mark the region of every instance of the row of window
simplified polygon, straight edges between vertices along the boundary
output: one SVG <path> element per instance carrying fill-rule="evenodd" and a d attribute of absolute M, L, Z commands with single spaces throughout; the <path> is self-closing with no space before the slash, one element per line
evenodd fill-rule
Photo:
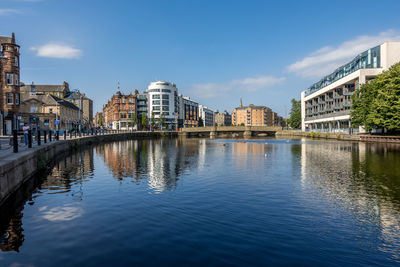
<path fill-rule="evenodd" d="M 160 105 L 161 102 L 162 104 L 163 105 L 169 105 L 169 100 L 162 100 L 162 102 L 159 101 L 161 100 L 153 100 L 152 103 L 154 105 Z"/>
<path fill-rule="evenodd" d="M 14 97 L 15 99 L 15 104 L 18 105 L 20 104 L 20 94 L 16 93 L 15 95 L 12 93 L 7 93 L 6 96 L 6 101 L 7 105 L 10 105 L 14 104 Z"/>
<path fill-rule="evenodd" d="M 161 107 L 159 106 L 153 106 L 153 110 L 152 108 L 153 111 L 157 111 L 161 110 Z M 169 107 L 167 106 L 162 106 L 162 110 L 165 111 L 169 111 Z"/>
<path fill-rule="evenodd" d="M 171 90 L 169 89 L 160 89 L 162 90 L 158 89 L 149 89 L 148 92 L 164 92 L 171 93 Z"/>
<path fill-rule="evenodd" d="M 160 99 L 160 95 L 158 94 L 156 94 L 152 96 L 152 99 Z M 162 99 L 164 99 L 168 100 L 169 99 L 169 95 L 165 94 L 163 94 L 162 97 Z"/>
<path fill-rule="evenodd" d="M 17 74 L 7 73 L 6 76 L 6 84 L 9 85 L 19 85 L 19 75 Z"/>

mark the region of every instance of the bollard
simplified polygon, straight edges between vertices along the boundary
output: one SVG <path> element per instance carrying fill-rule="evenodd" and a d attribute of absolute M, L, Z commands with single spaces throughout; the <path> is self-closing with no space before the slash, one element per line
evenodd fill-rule
<path fill-rule="evenodd" d="M 70 130 L 70 139 L 72 139 L 72 132 Z"/>
<path fill-rule="evenodd" d="M 52 132 L 50 129 L 49 134 L 49 142 L 53 141 L 52 140 Z"/>
<path fill-rule="evenodd" d="M 47 143 L 47 131 L 45 130 L 43 131 L 44 137 L 44 143 Z"/>
<path fill-rule="evenodd" d="M 32 148 L 32 131 L 30 130 L 28 130 L 28 148 Z"/>
<path fill-rule="evenodd" d="M 18 134 L 17 130 L 13 130 L 13 151 L 14 153 L 18 153 Z"/>
<path fill-rule="evenodd" d="M 64 132 L 64 140 L 66 140 L 67 136 L 67 132 L 65 130 Z"/>
<path fill-rule="evenodd" d="M 37 141 L 39 147 L 41 144 L 41 135 L 40 131 L 41 130 L 37 131 Z"/>
<path fill-rule="evenodd" d="M 55 138 L 57 142 L 59 139 L 59 132 L 57 129 L 56 134 Z"/>
<path fill-rule="evenodd" d="M 92 128 L 91 133 L 92 137 L 94 134 L 94 130 Z"/>

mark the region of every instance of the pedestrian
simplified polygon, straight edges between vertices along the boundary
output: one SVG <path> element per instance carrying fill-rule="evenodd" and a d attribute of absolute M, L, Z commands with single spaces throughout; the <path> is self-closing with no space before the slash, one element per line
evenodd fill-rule
<path fill-rule="evenodd" d="M 23 129 L 25 144 L 27 147 L 28 143 L 28 131 L 30 128 L 30 126 L 26 123 L 24 123 Z"/>

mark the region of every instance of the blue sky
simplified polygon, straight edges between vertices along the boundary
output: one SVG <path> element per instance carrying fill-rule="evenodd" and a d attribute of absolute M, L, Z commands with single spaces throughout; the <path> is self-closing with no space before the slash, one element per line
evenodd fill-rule
<path fill-rule="evenodd" d="M 340 65 L 352 59 L 358 53 L 387 40 L 400 40 L 400 1 L 226 1 L 219 0 L 209 1 L 167 1 L 33 0 L 0 0 L 0 35 L 10 36 L 15 31 L 17 41 L 21 47 L 21 81 L 26 83 L 47 84 L 60 84 L 64 80 L 70 83 L 71 88 L 79 88 L 94 100 L 94 107 L 97 112 L 117 89 L 118 80 L 123 92 L 128 93 L 135 90 L 144 91 L 150 82 L 161 79 L 176 83 L 180 92 L 213 109 L 230 111 L 237 106 L 241 96 L 244 104 L 266 105 L 284 116 L 290 111 L 290 98 L 300 98 L 300 92 Z"/>

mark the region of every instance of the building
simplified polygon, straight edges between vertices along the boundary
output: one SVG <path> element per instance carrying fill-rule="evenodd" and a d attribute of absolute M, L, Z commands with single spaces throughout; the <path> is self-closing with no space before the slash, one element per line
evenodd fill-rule
<path fill-rule="evenodd" d="M 58 98 L 62 99 L 67 96 L 71 94 L 71 93 L 68 82 L 64 81 L 61 85 L 41 85 L 35 84 L 27 85 L 22 83 L 21 86 L 21 93 L 41 94 L 46 95 L 52 95 Z"/>
<path fill-rule="evenodd" d="M 199 105 L 199 119 L 200 117 L 203 121 L 203 126 L 214 126 L 214 111 L 202 105 Z"/>
<path fill-rule="evenodd" d="M 89 98 L 83 93 L 72 92 L 69 96 L 65 98 L 65 100 L 70 102 L 82 110 L 82 118 L 81 123 L 82 121 L 82 127 L 85 129 L 94 127 L 93 126 L 93 101 Z"/>
<path fill-rule="evenodd" d="M 145 116 L 147 120 L 148 112 L 148 96 L 146 92 L 143 93 L 137 94 L 136 99 L 136 111 L 138 122 L 138 129 L 143 129 L 144 127 L 143 123 L 142 122 L 142 117 Z"/>
<path fill-rule="evenodd" d="M 379 74 L 388 69 L 394 64 L 400 61 L 400 42 L 386 42 L 378 46 L 372 48 L 359 54 L 350 62 L 338 68 L 332 73 L 324 77 L 319 81 L 301 93 L 302 129 L 304 131 L 341 132 L 357 132 L 363 128 L 352 128 L 350 117 L 351 107 L 351 94 L 363 84 L 373 79 Z"/>
<path fill-rule="evenodd" d="M 225 110 L 224 112 L 220 113 L 221 112 L 216 112 L 215 117 L 215 124 L 218 126 L 228 126 L 232 125 L 232 116 Z"/>
<path fill-rule="evenodd" d="M 104 124 L 103 113 L 101 112 L 96 112 L 94 118 L 93 123 L 94 127 L 99 128 L 97 127 L 102 127 Z"/>
<path fill-rule="evenodd" d="M 179 128 L 184 127 L 196 127 L 198 126 L 199 114 L 199 107 L 198 102 L 195 101 L 188 97 L 185 97 L 181 95 L 178 96 L 179 102 L 179 124 L 178 122 Z"/>
<path fill-rule="evenodd" d="M 73 104 L 69 102 L 52 95 L 37 94 L 37 95 L 21 94 L 21 108 L 20 106 L 21 123 L 28 123 L 33 131 L 40 130 L 70 130 L 79 128 L 79 120 L 82 115 L 82 111 Z"/>
<path fill-rule="evenodd" d="M 148 118 L 151 118 L 153 113 L 155 119 L 159 120 L 161 115 L 164 115 L 165 123 L 169 129 L 175 129 L 177 124 L 178 116 L 178 104 L 177 100 L 178 94 L 178 90 L 175 84 L 170 82 L 162 81 L 151 82 L 146 91 L 147 95 Z"/>
<path fill-rule="evenodd" d="M 131 93 L 126 95 L 121 93 L 120 91 L 117 91 L 107 103 L 107 104 L 103 106 L 103 116 L 105 121 L 104 125 L 109 128 L 116 130 L 128 130 L 134 128 L 132 124 L 133 120 L 136 119 L 136 95 Z M 138 93 L 136 89 L 135 94 Z"/>
<path fill-rule="evenodd" d="M 11 37 L 0 36 L 0 76 L 1 74 L 0 83 L 0 134 L 8 135 L 12 134 L 12 129 L 18 129 L 18 117 L 20 102 L 20 46 L 16 44 L 14 32 Z"/>
<path fill-rule="evenodd" d="M 274 124 L 273 117 L 273 113 L 271 109 L 265 106 L 256 106 L 252 104 L 248 106 L 241 106 L 233 110 L 232 115 L 232 125 L 258 126 L 273 126 Z"/>

